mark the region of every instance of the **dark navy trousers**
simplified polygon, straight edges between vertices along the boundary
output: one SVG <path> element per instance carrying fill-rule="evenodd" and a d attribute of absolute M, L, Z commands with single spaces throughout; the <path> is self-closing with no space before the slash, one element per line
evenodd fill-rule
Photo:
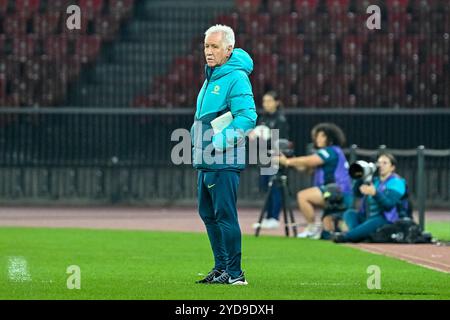
<path fill-rule="evenodd" d="M 215 262 L 215 269 L 220 270 L 226 270 L 232 278 L 238 277 L 241 273 L 241 233 L 236 206 L 238 189 L 240 176 L 240 172 L 222 170 L 213 172 L 203 171 L 198 171 L 198 207 L 200 216 L 205 225 L 213 253 Z"/>

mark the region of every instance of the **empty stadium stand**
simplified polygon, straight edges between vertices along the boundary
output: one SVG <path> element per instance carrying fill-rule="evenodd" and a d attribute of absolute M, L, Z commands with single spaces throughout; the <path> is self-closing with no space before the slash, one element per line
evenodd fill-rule
<path fill-rule="evenodd" d="M 231 25 L 237 33 L 237 47 L 242 47 L 251 53 L 255 63 L 255 69 L 251 78 L 257 101 L 266 90 L 273 89 L 279 91 L 286 106 L 311 108 L 330 107 L 420 108 L 449 107 L 450 85 L 449 62 L 450 51 L 449 1 L 413 0 L 388 0 L 384 1 L 318 0 L 235 0 L 235 7 L 232 13 L 219 16 L 209 22 Z M 134 106 L 145 107 L 193 107 L 199 86 L 199 77 L 203 67 L 202 37 L 197 37 L 190 54 L 176 60 L 172 65 L 178 66 L 155 78 L 147 94 L 138 96 L 134 99 Z M 367 17 L 366 8 L 372 4 L 378 4 L 382 10 L 382 30 L 369 30 L 366 26 Z"/>
<path fill-rule="evenodd" d="M 99 55 L 102 44 L 110 42 L 116 37 L 120 24 L 129 17 L 132 12 L 134 0 L 81 0 L 77 1 L 61 0 L 0 0 L 0 106 L 52 106 L 65 105 L 69 86 L 78 79 L 83 68 L 90 68 L 96 61 Z M 77 4 L 81 9 L 81 30 L 69 30 L 66 26 L 66 20 L 69 16 L 66 12 L 67 6 Z"/>
<path fill-rule="evenodd" d="M 236 33 L 237 45 L 250 52 L 255 62 L 255 69 L 251 77 L 256 100 L 269 88 L 279 91 L 286 107 L 323 108 L 365 107 L 370 108 L 435 108 L 450 107 L 450 2 L 446 0 L 227 0 L 220 1 L 198 0 L 53 0 L 0 0 L 0 106 L 71 106 L 94 107 L 192 107 L 203 78 L 203 33 L 210 24 L 220 23 L 232 26 Z M 66 9 L 69 4 L 79 4 L 82 12 L 81 30 L 68 30 L 65 25 L 67 16 Z M 370 30 L 366 27 L 367 7 L 373 3 L 382 8 L 382 30 Z"/>

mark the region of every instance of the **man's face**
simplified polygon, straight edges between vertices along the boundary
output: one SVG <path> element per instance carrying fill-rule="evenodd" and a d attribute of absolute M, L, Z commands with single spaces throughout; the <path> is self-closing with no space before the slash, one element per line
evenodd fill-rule
<path fill-rule="evenodd" d="M 379 172 L 379 173 L 381 176 L 385 176 L 390 175 L 394 170 L 395 172 L 395 166 L 393 165 L 392 164 L 389 158 L 385 156 L 380 156 L 377 161 L 377 165 Z"/>
<path fill-rule="evenodd" d="M 225 47 L 223 40 L 223 34 L 220 32 L 216 32 L 211 34 L 205 38 L 204 47 L 204 51 L 207 65 L 210 67 L 214 67 L 219 66 L 225 63 L 228 59 L 231 53 L 231 46 Z"/>

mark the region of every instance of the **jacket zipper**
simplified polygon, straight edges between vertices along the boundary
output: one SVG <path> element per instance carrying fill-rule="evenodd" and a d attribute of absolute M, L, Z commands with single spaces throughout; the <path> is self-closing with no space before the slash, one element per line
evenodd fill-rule
<path fill-rule="evenodd" d="M 206 83 L 205 90 L 202 97 L 200 105 L 199 115 L 198 119 L 200 119 L 201 115 L 201 112 L 203 104 L 204 98 L 207 92 L 208 87 L 210 78 L 212 77 L 212 73 L 214 72 L 214 69 L 213 69 L 209 78 L 208 77 L 206 74 Z"/>

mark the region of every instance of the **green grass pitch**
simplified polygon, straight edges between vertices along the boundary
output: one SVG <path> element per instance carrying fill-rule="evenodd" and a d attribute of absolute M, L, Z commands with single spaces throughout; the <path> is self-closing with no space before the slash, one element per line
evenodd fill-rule
<path fill-rule="evenodd" d="M 417 266 L 395 259 L 363 252 L 353 248 L 322 241 L 263 236 L 256 238 L 252 236 L 243 236 L 243 267 L 249 282 L 249 286 L 201 285 L 193 283 L 201 277 L 197 273 L 207 273 L 212 266 L 212 257 L 206 233 L 194 233 L 32 228 L 0 228 L 0 299 L 214 299 L 412 299 L 450 299 L 450 275 Z M 28 281 L 11 281 L 11 261 L 12 257 L 23 257 L 29 277 Z M 375 264 L 381 269 L 381 289 L 367 289 L 367 267 Z M 81 289 L 67 289 L 67 280 L 70 275 L 65 272 L 70 265 L 78 265 L 81 270 Z"/>
<path fill-rule="evenodd" d="M 431 233 L 433 237 L 442 241 L 450 241 L 450 221 L 434 221 L 432 222 L 426 222 L 425 227 L 426 231 Z"/>

